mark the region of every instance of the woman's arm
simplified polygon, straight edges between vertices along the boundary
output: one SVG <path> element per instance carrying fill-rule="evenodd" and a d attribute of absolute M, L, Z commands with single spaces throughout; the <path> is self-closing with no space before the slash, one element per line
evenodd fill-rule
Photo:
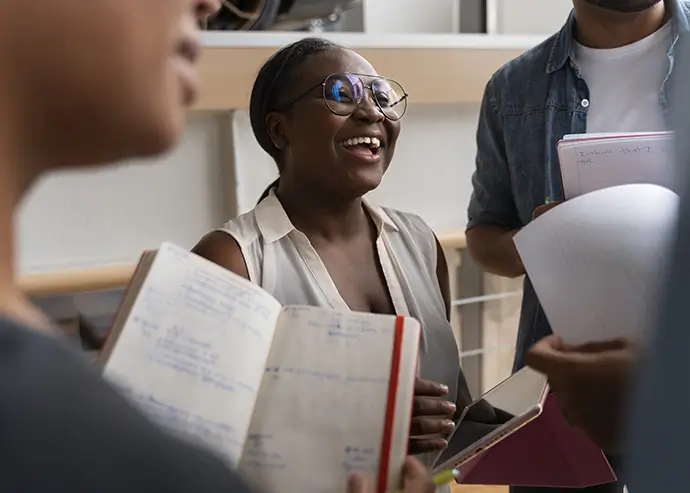
<path fill-rule="evenodd" d="M 230 235 L 221 231 L 213 231 L 203 237 L 192 250 L 192 252 L 249 280 L 249 275 L 245 260 L 240 247 L 236 240 Z"/>

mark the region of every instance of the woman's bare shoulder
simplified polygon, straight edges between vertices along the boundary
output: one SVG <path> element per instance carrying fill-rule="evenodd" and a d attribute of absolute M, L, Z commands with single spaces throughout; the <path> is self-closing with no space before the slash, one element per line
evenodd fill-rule
<path fill-rule="evenodd" d="M 207 234 L 193 247 L 192 252 L 249 280 L 249 275 L 245 260 L 240 246 L 238 242 L 232 235 L 225 231 L 221 230 L 216 230 Z"/>

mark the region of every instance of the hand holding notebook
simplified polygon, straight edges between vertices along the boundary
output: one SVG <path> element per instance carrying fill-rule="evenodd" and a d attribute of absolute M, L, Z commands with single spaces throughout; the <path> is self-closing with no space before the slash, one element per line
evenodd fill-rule
<path fill-rule="evenodd" d="M 400 472 L 406 453 L 421 325 L 412 318 L 356 313 L 340 313 L 325 309 L 305 307 L 283 307 L 267 293 L 250 282 L 183 249 L 166 243 L 158 250 L 144 255 L 133 277 L 102 354 L 105 375 L 153 420 L 172 431 L 213 449 L 267 492 L 303 493 L 309 491 L 344 493 L 348 474 L 356 470 L 376 479 L 376 492 L 397 490 L 400 486 Z"/>
<path fill-rule="evenodd" d="M 443 450 L 447 444 L 443 436 L 452 433 L 455 425 L 452 419 L 456 409 L 455 404 L 442 398 L 448 393 L 448 388 L 438 383 L 417 378 L 415 382 L 415 392 L 410 430 L 410 445 L 408 451 L 412 455 Z"/>

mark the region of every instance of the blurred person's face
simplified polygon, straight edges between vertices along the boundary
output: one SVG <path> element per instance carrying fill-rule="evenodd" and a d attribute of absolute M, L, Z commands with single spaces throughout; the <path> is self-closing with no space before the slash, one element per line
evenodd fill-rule
<path fill-rule="evenodd" d="M 198 19 L 209 15 L 219 7 L 217 0 L 0 0 L 0 92 L 0 101 L 11 101 L 13 122 L 7 122 L 14 127 L 28 158 L 48 167 L 83 165 L 157 153 L 167 149 L 176 142 L 183 128 L 186 108 L 195 100 L 198 86 L 195 68 L 198 50 Z"/>
<path fill-rule="evenodd" d="M 663 0 L 584 0 L 588 3 L 604 9 L 624 13 L 632 13 L 641 12 L 648 9 L 662 1 Z"/>

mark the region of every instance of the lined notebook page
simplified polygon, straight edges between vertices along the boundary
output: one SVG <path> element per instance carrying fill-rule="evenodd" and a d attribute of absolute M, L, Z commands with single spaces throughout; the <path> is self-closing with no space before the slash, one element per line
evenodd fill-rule
<path fill-rule="evenodd" d="M 517 249 L 553 331 L 569 344 L 579 344 L 625 336 L 642 337 L 654 319 L 660 286 L 664 278 L 668 247 L 674 236 L 679 198 L 675 193 L 656 185 L 626 185 L 593 192 L 562 203 L 524 227 L 514 238 Z"/>
<path fill-rule="evenodd" d="M 675 176 L 673 158 L 673 133 L 668 132 L 653 134 L 632 134 L 627 136 L 612 134 L 599 134 L 577 136 L 569 135 L 557 144 L 565 199 L 570 199 L 592 191 L 619 185 L 639 183 L 659 185 L 671 189 L 675 186 Z"/>
<path fill-rule="evenodd" d="M 362 471 L 374 479 L 378 472 L 387 402 L 396 318 L 392 316 L 350 313 L 345 314 L 317 308 L 289 307 L 281 314 L 240 468 L 266 492 L 299 493 L 315 491 L 322 493 L 342 493 L 346 490 L 347 476 L 352 471 Z M 404 319 L 398 393 L 396 397 L 397 419 L 393 426 L 393 442 L 390 453 L 390 468 L 383 487 L 394 491 L 398 486 L 400 469 L 406 452 L 420 331 L 419 323 L 412 319 Z"/>
<path fill-rule="evenodd" d="M 244 444 L 280 307 L 274 299 L 250 283 L 204 259 L 171 244 L 164 244 L 159 250 L 112 353 L 105 367 L 104 374 L 155 421 L 193 440 L 201 442 L 218 452 L 232 464 L 236 463 Z"/>

